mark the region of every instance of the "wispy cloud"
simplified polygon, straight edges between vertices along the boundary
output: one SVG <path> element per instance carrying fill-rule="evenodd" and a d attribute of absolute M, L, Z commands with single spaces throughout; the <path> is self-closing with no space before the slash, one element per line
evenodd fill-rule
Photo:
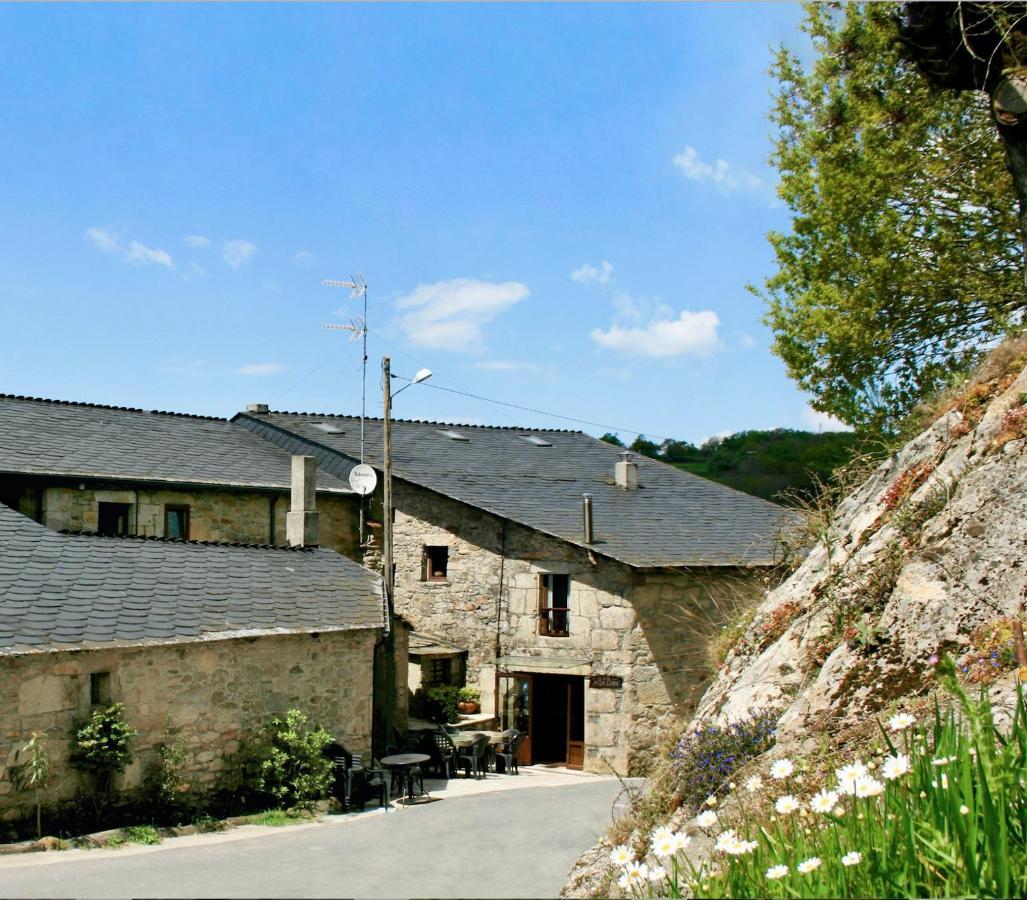
<path fill-rule="evenodd" d="M 673 158 L 673 164 L 683 172 L 686 178 L 704 184 L 712 184 L 726 192 L 742 189 L 753 191 L 762 189 L 765 185 L 760 178 L 747 170 L 733 166 L 723 159 L 716 159 L 712 164 L 704 161 L 697 150 L 691 146 L 686 146 L 682 152 Z"/>
<path fill-rule="evenodd" d="M 731 436 L 736 432 L 729 430 L 724 430 L 704 438 L 698 442 L 697 446 L 703 447 L 711 443 L 719 441 Z"/>
<path fill-rule="evenodd" d="M 540 371 L 541 367 L 535 363 L 524 361 L 515 361 L 489 360 L 474 363 L 474 367 L 481 370 L 490 371 Z"/>
<path fill-rule="evenodd" d="M 256 253 L 258 248 L 255 244 L 249 241 L 241 239 L 232 239 L 224 242 L 222 256 L 225 262 L 233 268 L 239 268 L 250 260 Z"/>
<path fill-rule="evenodd" d="M 211 246 L 211 239 L 202 235 L 188 235 L 183 238 L 183 242 L 186 246 L 194 248 L 206 248 Z"/>
<path fill-rule="evenodd" d="M 606 285 L 611 281 L 614 268 L 610 262 L 603 260 L 599 267 L 586 263 L 577 269 L 573 270 L 570 274 L 571 279 L 577 282 L 588 285 L 594 283 L 601 285 Z"/>
<path fill-rule="evenodd" d="M 407 311 L 399 317 L 399 325 L 408 339 L 418 346 L 465 351 L 479 348 L 484 340 L 484 327 L 505 311 L 528 296 L 530 290 L 523 283 L 511 281 L 496 283 L 467 278 L 457 278 L 451 280 L 419 285 L 411 292 L 397 300 L 397 308 Z"/>
<path fill-rule="evenodd" d="M 92 227 L 85 230 L 84 235 L 95 247 L 103 252 L 120 257 L 124 261 L 136 265 L 154 264 L 163 266 L 169 269 L 174 269 L 174 263 L 170 254 L 161 249 L 153 248 L 134 240 L 124 243 L 118 234 L 108 229 L 96 227 Z"/>
<path fill-rule="evenodd" d="M 237 371 L 237 374 L 256 377 L 274 375 L 286 370 L 286 366 L 279 363 L 252 363 L 241 366 Z"/>
<path fill-rule="evenodd" d="M 291 259 L 295 264 L 307 267 L 311 265 L 315 258 L 315 254 L 308 250 L 300 249 L 293 254 Z"/>
<path fill-rule="evenodd" d="M 832 431 L 852 431 L 851 427 L 827 413 L 814 409 L 808 405 L 803 416 L 806 426 L 812 430 L 819 432 Z"/>

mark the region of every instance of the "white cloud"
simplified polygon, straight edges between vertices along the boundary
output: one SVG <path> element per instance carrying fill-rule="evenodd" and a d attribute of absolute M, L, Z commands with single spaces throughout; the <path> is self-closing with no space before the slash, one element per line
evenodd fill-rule
<path fill-rule="evenodd" d="M 701 183 L 711 183 L 725 192 L 739 189 L 750 190 L 759 190 L 764 186 L 761 179 L 747 170 L 734 167 L 724 160 L 719 158 L 712 164 L 705 162 L 694 147 L 686 146 L 682 152 L 673 158 L 673 164 L 683 172 L 686 178 Z"/>
<path fill-rule="evenodd" d="M 597 283 L 601 285 L 606 285 L 611 281 L 614 268 L 612 264 L 604 260 L 598 268 L 587 263 L 570 273 L 571 279 L 582 284 L 586 284 Z"/>
<path fill-rule="evenodd" d="M 725 430 L 704 438 L 696 446 L 703 447 L 709 444 L 732 436 L 735 432 L 729 430 Z"/>
<path fill-rule="evenodd" d="M 592 340 L 600 346 L 634 356 L 665 357 L 688 355 L 703 357 L 711 355 L 721 344 L 718 335 L 719 317 L 711 310 L 695 312 L 684 310 L 675 317 L 668 316 L 666 307 L 661 306 L 659 312 L 644 325 L 625 326 L 614 324 L 608 330 L 594 329 L 591 333 Z"/>
<path fill-rule="evenodd" d="M 254 256 L 258 249 L 256 245 L 249 241 L 241 239 L 226 240 L 223 245 L 223 258 L 226 263 L 233 268 L 238 268 L 243 265 Z"/>
<path fill-rule="evenodd" d="M 530 362 L 512 361 L 492 360 L 475 363 L 474 367 L 478 369 L 489 371 L 540 371 L 540 365 Z"/>
<path fill-rule="evenodd" d="M 478 348 L 484 340 L 483 328 L 500 314 L 528 296 L 530 292 L 526 285 L 513 281 L 496 283 L 467 278 L 458 278 L 450 280 L 418 285 L 411 293 L 396 300 L 400 310 L 409 310 L 399 318 L 399 324 L 409 340 L 416 345 L 456 350 L 470 350 Z"/>
<path fill-rule="evenodd" d="M 118 256 L 125 261 L 135 265 L 156 264 L 171 269 L 175 267 L 171 256 L 166 251 L 156 248 L 151 248 L 135 240 L 131 241 L 126 245 L 122 243 L 120 237 L 109 229 L 92 227 L 85 230 L 84 235 L 95 247 L 103 252 Z"/>
<path fill-rule="evenodd" d="M 183 243 L 187 246 L 194 248 L 205 248 L 210 247 L 212 242 L 208 237 L 201 235 L 188 235 L 183 238 Z"/>
<path fill-rule="evenodd" d="M 265 376 L 277 374 L 285 370 L 287 366 L 277 363 L 251 363 L 241 366 L 238 370 L 238 374 L 249 376 Z"/>
<path fill-rule="evenodd" d="M 741 332 L 738 337 L 738 344 L 741 349 L 749 349 L 756 345 L 756 340 L 749 334 Z"/>
<path fill-rule="evenodd" d="M 297 264 L 306 267 L 311 265 L 315 258 L 315 255 L 310 251 L 301 249 L 295 252 L 292 257 L 292 261 Z"/>
<path fill-rule="evenodd" d="M 812 430 L 819 432 L 832 431 L 852 431 L 851 427 L 829 414 L 814 409 L 808 405 L 803 416 L 806 426 Z"/>

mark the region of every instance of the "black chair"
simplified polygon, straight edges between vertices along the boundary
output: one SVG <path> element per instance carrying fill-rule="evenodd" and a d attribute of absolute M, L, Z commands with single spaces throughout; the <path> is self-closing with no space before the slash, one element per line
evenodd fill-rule
<path fill-rule="evenodd" d="M 362 790 L 360 794 L 360 808 L 363 812 L 368 796 L 377 796 L 380 808 L 388 808 L 390 801 L 390 796 L 388 780 L 386 779 L 384 769 L 375 764 L 372 768 L 363 770 Z"/>
<path fill-rule="evenodd" d="M 350 754 L 344 746 L 337 742 L 332 741 L 323 749 L 322 753 L 332 761 L 333 779 L 332 795 L 338 800 L 344 811 L 348 811 L 353 795 L 353 788 L 355 780 L 359 782 L 364 772 L 361 754 Z"/>
<path fill-rule="evenodd" d="M 448 733 L 440 729 L 430 733 L 432 744 L 429 751 L 432 758 L 432 762 L 439 774 L 449 781 L 451 766 L 455 773 L 457 766 L 457 749 L 452 739 Z"/>
<path fill-rule="evenodd" d="M 508 774 L 519 774 L 517 759 L 517 750 L 525 735 L 514 728 L 504 733 L 504 743 L 496 751 L 498 772 L 498 759 L 504 763 L 504 771 Z"/>
<path fill-rule="evenodd" d="M 471 745 L 460 749 L 458 754 L 457 765 L 463 765 L 468 778 L 473 770 L 476 778 L 485 776 L 485 761 L 489 739 L 488 735 L 480 734 L 475 734 Z"/>

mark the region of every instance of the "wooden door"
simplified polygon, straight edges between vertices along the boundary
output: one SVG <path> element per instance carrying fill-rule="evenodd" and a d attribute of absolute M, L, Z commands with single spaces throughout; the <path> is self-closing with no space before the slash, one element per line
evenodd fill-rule
<path fill-rule="evenodd" d="M 569 677 L 567 687 L 567 757 L 566 764 L 568 768 L 582 768 L 584 761 L 584 677 Z"/>
<path fill-rule="evenodd" d="M 532 726 L 533 688 L 532 675 L 501 675 L 503 682 L 501 690 L 502 702 L 502 725 L 504 729 L 515 728 L 524 735 L 518 748 L 517 759 L 518 765 L 530 765 L 532 761 Z"/>

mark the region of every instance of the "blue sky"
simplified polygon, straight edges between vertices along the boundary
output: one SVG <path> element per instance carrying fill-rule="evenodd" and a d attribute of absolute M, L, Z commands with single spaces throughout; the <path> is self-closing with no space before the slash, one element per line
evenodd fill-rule
<path fill-rule="evenodd" d="M 380 414 L 379 365 L 386 353 L 403 376 L 429 366 L 435 377 L 398 397 L 396 416 L 503 425 L 578 427 L 574 423 L 473 400 L 440 388 L 470 392 L 635 432 L 693 440 L 745 428 L 819 426 L 770 349 L 760 303 L 744 289 L 773 271 L 766 230 L 787 227 L 786 209 L 775 203 L 769 154 L 770 47 L 781 42 L 800 47 L 795 4 L 675 5 L 8 5 L 0 7 L 0 160 L 5 176 L 0 182 L 0 392 L 224 415 L 255 401 L 280 409 L 352 413 L 360 409 L 359 350 L 341 333 L 320 328 L 359 312 L 346 291 L 319 285 L 361 270 L 369 283 L 369 414 Z"/>

